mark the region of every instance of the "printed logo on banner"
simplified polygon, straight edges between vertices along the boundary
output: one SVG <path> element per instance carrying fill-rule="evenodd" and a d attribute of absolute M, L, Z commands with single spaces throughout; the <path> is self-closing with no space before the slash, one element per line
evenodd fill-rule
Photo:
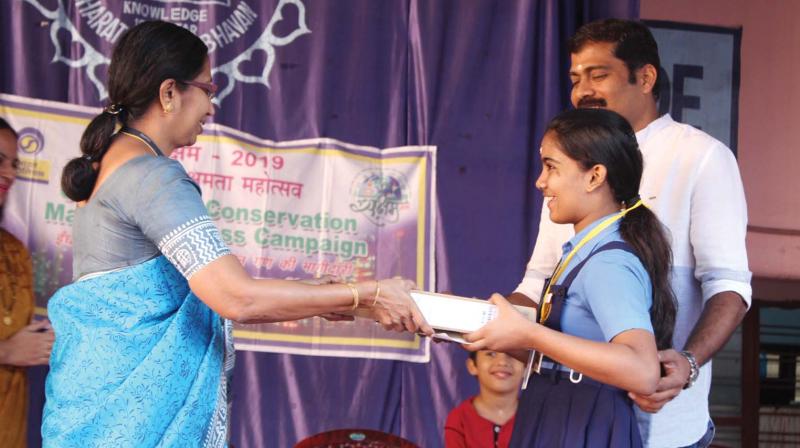
<path fill-rule="evenodd" d="M 356 176 L 351 187 L 351 195 L 352 201 L 350 205 L 351 210 L 362 213 L 373 223 L 379 226 L 398 222 L 401 210 L 409 208 L 407 190 L 407 182 L 404 175 L 398 172 L 388 170 L 384 171 L 373 169 L 363 171 Z"/>
<path fill-rule="evenodd" d="M 254 0 L 129 0 L 118 2 L 95 0 L 75 0 L 68 9 L 63 1 L 57 2 L 57 9 L 51 10 L 44 7 L 41 0 L 24 0 L 49 20 L 51 39 L 55 48 L 53 61 L 84 70 L 97 91 L 99 101 L 106 100 L 109 94 L 98 74 L 107 72 L 99 66 L 109 65 L 111 48 L 125 31 L 136 24 L 148 20 L 164 20 L 183 26 L 199 36 L 207 45 L 214 65 L 212 76 L 220 88 L 213 102 L 219 106 L 238 84 L 259 84 L 270 87 L 268 78 L 275 61 L 275 48 L 290 44 L 301 35 L 311 33 L 306 23 L 305 7 L 301 0 L 280 0 L 274 11 L 264 12 L 259 2 Z M 287 34 L 277 35 L 275 28 L 279 21 L 281 30 L 291 29 Z M 63 40 L 63 30 L 69 34 L 69 40 Z M 262 63 L 261 53 L 266 55 Z"/>
<path fill-rule="evenodd" d="M 45 139 L 43 133 L 37 129 L 32 127 L 25 127 L 18 132 L 19 137 L 18 142 L 19 162 L 19 166 L 17 174 L 18 179 L 45 183 L 49 183 L 51 168 L 51 162 L 47 160 L 41 160 L 34 156 L 43 151 Z"/>
<path fill-rule="evenodd" d="M 44 136 L 38 129 L 30 127 L 25 127 L 18 132 L 19 137 L 18 140 L 18 149 L 28 155 L 33 155 L 41 152 L 44 147 Z"/>

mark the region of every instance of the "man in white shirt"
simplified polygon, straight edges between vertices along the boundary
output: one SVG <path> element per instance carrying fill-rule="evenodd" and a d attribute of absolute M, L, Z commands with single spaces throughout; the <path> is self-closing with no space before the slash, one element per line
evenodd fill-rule
<path fill-rule="evenodd" d="M 724 345 L 743 318 L 752 298 L 745 245 L 747 213 L 743 188 L 736 160 L 729 149 L 711 136 L 690 126 L 673 121 L 669 115 L 659 117 L 657 108 L 659 59 L 657 45 L 650 31 L 639 22 L 610 19 L 583 25 L 570 41 L 571 65 L 569 74 L 572 84 L 571 102 L 576 107 L 603 107 L 616 111 L 628 119 L 635 131 L 645 163 L 640 196 L 666 226 L 671 236 L 673 259 L 672 285 L 679 305 L 673 348 L 659 353 L 664 373 L 656 393 L 650 396 L 630 395 L 637 405 L 637 415 L 645 447 L 707 447 L 713 438 L 714 428 L 707 408 L 711 379 L 711 358 Z M 537 241 L 523 281 L 510 298 L 515 303 L 538 301 L 545 279 L 550 276 L 560 257 L 562 244 L 572 236 L 571 226 L 553 224 L 544 206 Z"/>

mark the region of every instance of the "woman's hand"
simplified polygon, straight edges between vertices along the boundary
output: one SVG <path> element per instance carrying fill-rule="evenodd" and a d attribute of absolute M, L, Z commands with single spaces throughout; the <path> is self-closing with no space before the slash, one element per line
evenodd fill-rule
<path fill-rule="evenodd" d="M 306 279 L 296 280 L 300 283 L 316 286 L 332 284 L 337 283 L 337 279 L 335 277 L 328 275 L 323 275 L 325 276 Z M 356 318 L 351 315 L 336 313 L 330 312 L 332 313 L 324 313 L 317 316 L 329 321 L 335 322 L 340 321 L 352 321 Z"/>
<path fill-rule="evenodd" d="M 50 352 L 54 341 L 54 333 L 49 321 L 44 320 L 34 322 L 22 328 L 5 341 L 2 341 L 0 348 L 0 364 L 24 367 L 40 365 L 45 365 L 49 363 Z"/>
<path fill-rule="evenodd" d="M 506 352 L 530 348 L 531 333 L 536 330 L 536 324 L 529 320 L 502 296 L 498 294 L 493 294 L 489 301 L 498 307 L 498 316 L 481 328 L 471 333 L 464 335 L 464 339 L 471 343 L 463 346 L 469 351 L 487 350 Z"/>
<path fill-rule="evenodd" d="M 323 275 L 325 276 L 303 279 L 297 280 L 299 283 L 316 286 L 337 283 L 337 279 L 332 276 L 328 275 Z"/>
<path fill-rule="evenodd" d="M 417 332 L 430 336 L 434 331 L 425 320 L 413 299 L 408 292 L 416 286 L 413 281 L 399 278 L 379 280 L 376 284 L 376 294 L 378 284 L 381 292 L 375 299 L 375 296 L 362 299 L 361 303 L 365 305 L 372 313 L 376 321 L 382 325 L 386 330 Z"/>

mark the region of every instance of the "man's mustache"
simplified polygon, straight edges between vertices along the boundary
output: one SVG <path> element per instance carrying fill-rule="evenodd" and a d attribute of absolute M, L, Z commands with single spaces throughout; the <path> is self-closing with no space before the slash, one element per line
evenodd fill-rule
<path fill-rule="evenodd" d="M 580 108 L 605 107 L 607 107 L 606 101 L 602 98 L 596 98 L 587 97 L 581 98 L 578 102 L 577 107 Z"/>

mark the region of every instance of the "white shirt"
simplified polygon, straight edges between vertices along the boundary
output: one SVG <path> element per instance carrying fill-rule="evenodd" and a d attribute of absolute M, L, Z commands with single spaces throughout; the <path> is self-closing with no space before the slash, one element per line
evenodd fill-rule
<path fill-rule="evenodd" d="M 673 342 L 676 349 L 682 349 L 707 300 L 717 293 L 728 291 L 737 292 L 749 306 L 752 293 L 745 243 L 747 220 L 747 211 L 743 187 L 736 159 L 726 146 L 707 134 L 691 126 L 673 121 L 669 115 L 664 115 L 635 134 L 645 161 L 639 196 L 668 228 L 673 255 L 672 286 L 679 305 Z M 695 443 L 705 434 L 709 418 L 708 397 L 711 381 L 711 360 L 701 368 L 697 382 L 663 407 L 656 415 L 636 410 L 645 446 L 653 448 L 683 446 Z M 536 244 L 524 278 L 516 291 L 538 301 L 545 280 L 553 271 L 561 254 L 561 247 L 573 234 L 572 226 L 555 224 L 550 221 L 547 207 L 543 207 Z"/>

